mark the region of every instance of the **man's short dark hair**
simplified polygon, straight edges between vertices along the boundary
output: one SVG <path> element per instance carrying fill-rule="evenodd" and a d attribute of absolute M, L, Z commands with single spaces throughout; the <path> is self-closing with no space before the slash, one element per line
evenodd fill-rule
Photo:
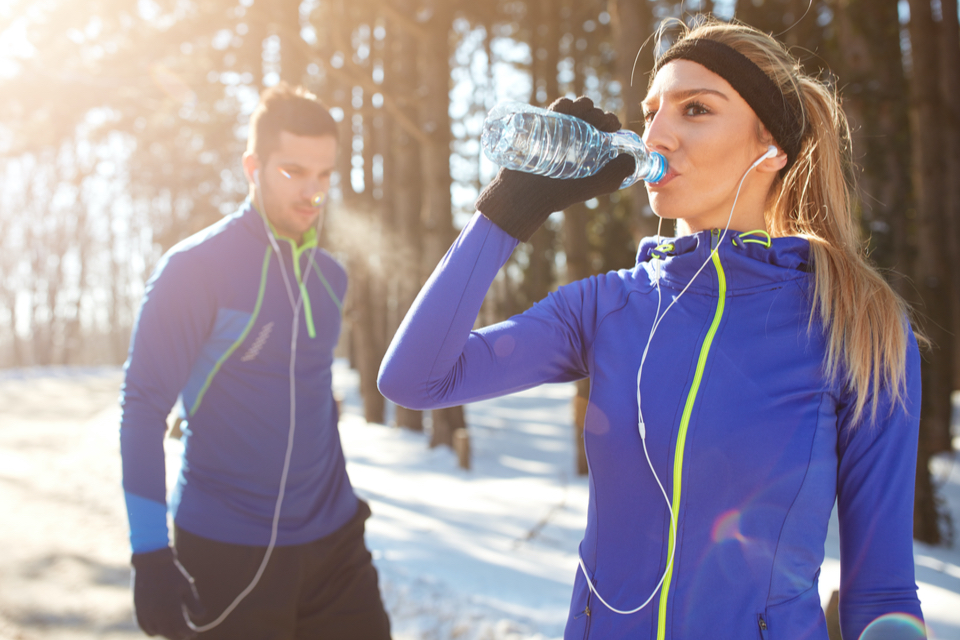
<path fill-rule="evenodd" d="M 286 131 L 295 135 L 312 137 L 331 136 L 338 139 L 337 124 L 324 104 L 314 95 L 301 86 L 294 87 L 282 82 L 261 92 L 259 103 L 250 118 L 247 152 L 257 155 L 264 163 L 268 157 L 279 145 L 280 131 Z"/>

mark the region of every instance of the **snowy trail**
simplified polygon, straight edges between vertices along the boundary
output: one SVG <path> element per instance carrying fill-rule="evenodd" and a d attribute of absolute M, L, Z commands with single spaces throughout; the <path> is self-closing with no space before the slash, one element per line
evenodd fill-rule
<path fill-rule="evenodd" d="M 424 435 L 365 422 L 361 416 L 356 374 L 337 362 L 334 384 L 343 401 L 341 435 L 353 484 L 359 494 L 370 502 L 375 515 L 367 522 L 367 540 L 380 573 L 382 591 L 391 616 L 395 640 L 552 640 L 561 638 L 577 561 L 576 551 L 586 519 L 587 481 L 574 475 L 570 413 L 571 385 L 553 385 L 467 407 L 473 453 L 471 471 L 458 469 L 454 454 L 446 448 L 428 449 Z M 0 371 L 0 575 L 0 640 L 142 639 L 132 620 L 130 608 L 127 530 L 120 483 L 116 401 L 121 373 L 115 368 Z M 921 600 L 933 638 L 960 639 L 960 550 L 915 546 Z M 943 460 L 935 470 L 956 523 L 960 523 L 960 466 Z M 836 521 L 827 540 L 827 558 L 821 574 L 821 595 L 824 602 L 839 581 Z M 167 440 L 168 474 L 175 475 L 179 442 Z"/>

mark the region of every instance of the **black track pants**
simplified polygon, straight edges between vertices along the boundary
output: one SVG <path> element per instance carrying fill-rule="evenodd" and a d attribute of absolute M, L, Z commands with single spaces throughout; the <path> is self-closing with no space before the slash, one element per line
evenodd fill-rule
<path fill-rule="evenodd" d="M 312 543 L 274 548 L 266 568 L 256 586 L 220 625 L 198 636 L 204 640 L 390 640 L 390 625 L 380 597 L 377 573 L 363 539 L 365 519 L 370 515 L 369 505 L 360 500 L 355 516 L 338 531 Z M 204 624 L 216 619 L 251 582 L 261 564 L 266 548 L 217 542 L 175 527 L 175 544 L 179 560 L 194 578 L 206 615 L 195 623 Z"/>

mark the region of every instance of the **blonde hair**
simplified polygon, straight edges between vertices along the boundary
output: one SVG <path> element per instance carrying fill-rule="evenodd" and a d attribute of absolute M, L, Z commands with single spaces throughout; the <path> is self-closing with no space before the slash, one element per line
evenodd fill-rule
<path fill-rule="evenodd" d="M 835 92 L 819 80 L 804 73 L 798 61 L 774 38 L 743 23 L 729 23 L 710 18 L 690 27 L 682 23 L 679 41 L 690 38 L 714 40 L 729 46 L 755 63 L 779 88 L 786 101 L 800 105 L 803 135 L 797 159 L 773 186 L 765 214 L 768 231 L 775 237 L 796 236 L 809 240 L 814 280 L 810 327 L 819 316 L 828 340 L 824 365 L 827 378 L 835 380 L 840 376 L 855 396 L 854 423 L 859 423 L 872 392 L 871 418 L 876 418 L 880 388 L 888 390 L 893 406 L 904 401 L 907 336 L 907 306 L 867 260 L 860 227 L 852 212 L 852 163 L 849 125 Z"/>

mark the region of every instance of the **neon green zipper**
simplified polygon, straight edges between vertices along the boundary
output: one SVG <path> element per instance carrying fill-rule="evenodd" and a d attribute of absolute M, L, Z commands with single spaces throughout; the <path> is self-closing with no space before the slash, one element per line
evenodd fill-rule
<path fill-rule="evenodd" d="M 682 415 L 675 452 L 673 480 L 673 494 L 672 507 L 675 517 L 679 517 L 685 440 L 696 397 L 703 375 L 710 347 L 719 326 L 723 313 L 725 302 L 726 282 L 718 251 L 711 256 L 718 275 L 719 296 L 714 318 L 702 345 L 693 382 L 687 397 Z M 658 628 L 658 640 L 665 640 L 667 605 L 673 570 L 675 563 L 671 563 L 664 579 L 660 594 Z M 668 558 L 673 556 L 676 542 L 675 531 L 671 527 L 669 536 L 668 551 Z"/>
<path fill-rule="evenodd" d="M 303 251 L 309 248 L 315 248 L 317 244 L 316 232 L 314 228 L 310 228 L 304 233 L 301 244 L 298 247 L 295 242 L 289 238 L 283 237 L 290 245 L 296 280 L 301 294 L 302 304 L 304 311 L 309 338 L 315 338 L 316 334 L 312 311 L 312 306 L 308 292 L 303 280 L 300 264 L 300 258 Z"/>
<path fill-rule="evenodd" d="M 276 238 L 285 240 L 290 243 L 295 274 L 303 305 L 308 334 L 310 338 L 315 338 L 316 334 L 312 311 L 312 307 L 308 292 L 303 282 L 300 265 L 300 256 L 304 250 L 319 246 L 315 227 L 309 228 L 303 235 L 299 246 L 291 239 L 277 234 L 275 229 L 271 222 L 261 213 L 269 228 Z M 283 260 L 282 254 L 277 259 Z"/>

